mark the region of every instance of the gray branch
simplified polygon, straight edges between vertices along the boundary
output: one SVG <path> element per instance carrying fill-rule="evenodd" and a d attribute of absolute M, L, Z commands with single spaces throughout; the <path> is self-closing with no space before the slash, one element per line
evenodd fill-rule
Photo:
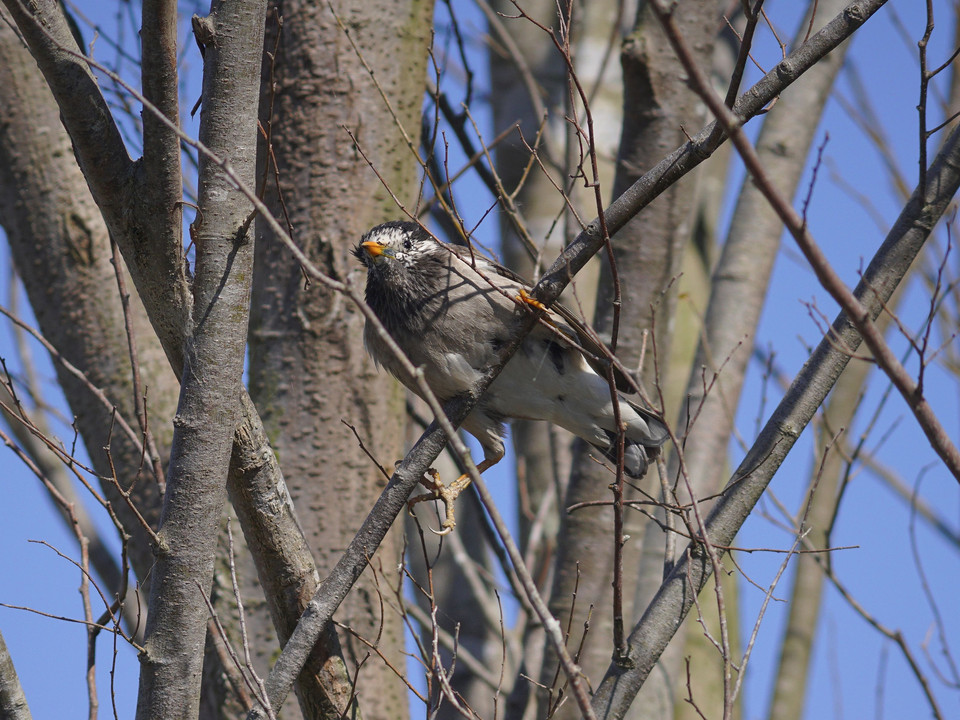
<path fill-rule="evenodd" d="M 448 438 L 435 420 L 423 434 L 399 466 L 372 510 L 330 574 L 323 580 L 267 679 L 266 686 L 271 705 L 277 709 L 290 689 L 318 638 L 357 579 L 421 477 L 445 446 Z M 737 102 L 733 111 L 743 119 L 754 116 L 794 81 L 859 28 L 887 0 L 859 0 L 850 4 L 841 14 L 783 60 Z M 682 147 L 674 151 L 613 202 L 604 215 L 611 234 L 615 233 L 664 190 L 707 158 L 724 141 L 713 122 Z M 534 297 L 548 305 L 557 299 L 570 280 L 603 245 L 599 219 L 595 219 L 561 255 L 534 289 Z M 512 341 L 503 348 L 469 396 L 456 398 L 443 408 L 453 426 L 459 425 L 537 321 L 533 313 L 517 318 L 511 331 Z M 265 717 L 261 709 L 255 709 L 248 717 L 252 720 Z"/>
<path fill-rule="evenodd" d="M 802 431 L 826 397 L 862 340 L 848 316 L 841 314 L 805 364 L 733 476 L 705 524 L 705 535 L 717 550 L 728 547 Z M 701 543 L 691 542 L 671 574 L 666 579 L 629 637 L 628 662 L 611 664 L 594 697 L 593 706 L 599 718 L 622 717 L 712 573 L 710 557 Z M 960 127 L 952 132 L 929 170 L 925 197 L 917 189 L 865 272 L 854 293 L 875 320 L 899 284 L 960 185 Z"/>
<path fill-rule="evenodd" d="M 253 241 L 246 222 L 252 206 L 218 164 L 203 156 L 199 168 L 199 212 L 193 226 L 197 251 L 192 331 L 185 344 L 179 408 L 176 415 L 168 481 L 164 501 L 141 666 L 137 719 L 198 716 L 203 656 L 208 614 L 204 601 L 212 584 L 218 532 L 226 501 L 226 486 L 234 432 L 240 418 L 242 383 L 253 261 Z M 233 173 L 252 184 L 256 167 L 256 115 L 249 110 L 257 105 L 267 0 L 220 4 L 202 21 L 211 38 L 205 55 L 200 140 L 217 156 L 230 158 Z"/>
<path fill-rule="evenodd" d="M 6 720 L 30 720 L 32 716 L 12 660 L 2 634 L 0 632 L 0 716 Z"/>
<path fill-rule="evenodd" d="M 140 190 L 137 194 L 138 210 L 145 211 L 153 224 L 152 233 L 163 238 L 160 244 L 166 262 L 183 267 L 182 236 L 182 201 L 183 185 L 180 144 L 177 134 L 153 112 L 145 109 L 142 114 L 143 126 L 143 156 L 138 164 L 140 171 Z M 140 33 L 142 53 L 141 72 L 143 95 L 166 118 L 179 125 L 179 113 L 177 51 L 178 16 L 176 0 L 144 0 L 142 7 L 142 28 Z"/>

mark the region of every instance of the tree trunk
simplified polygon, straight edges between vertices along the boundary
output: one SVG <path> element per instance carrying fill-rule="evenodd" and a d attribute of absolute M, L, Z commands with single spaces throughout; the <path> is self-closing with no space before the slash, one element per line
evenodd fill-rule
<path fill-rule="evenodd" d="M 209 595 L 213 580 L 218 537 L 226 503 L 226 489 L 235 431 L 242 419 L 243 376 L 253 258 L 253 238 L 248 227 L 252 204 L 238 189 L 236 179 L 252 187 L 256 166 L 256 114 L 252 112 L 258 92 L 266 0 L 243 4 L 215 4 L 210 16 L 193 19 L 198 41 L 206 43 L 199 139 L 214 156 L 200 155 L 197 217 L 191 227 L 197 257 L 194 268 L 192 319 L 183 351 L 184 363 L 171 452 L 170 469 L 161 518 L 141 668 L 137 718 L 194 717 L 199 714 L 203 657 L 209 612 L 203 599 Z M 214 158 L 229 158 L 229 171 Z"/>
<path fill-rule="evenodd" d="M 273 5 L 283 20 L 275 64 L 266 63 L 260 118 L 270 135 L 273 156 L 261 154 L 260 175 L 267 178 L 267 200 L 277 217 L 288 217 L 292 237 L 319 268 L 338 279 L 363 277 L 350 253 L 366 228 L 401 214 L 360 152 L 366 155 L 398 198 L 409 204 L 415 196 L 416 163 L 397 124 L 413 138 L 419 138 L 419 120 L 433 3 L 340 5 L 336 17 L 328 5 L 286 0 Z M 250 340 L 250 387 L 267 432 L 281 462 L 321 576 L 330 570 L 387 481 L 360 448 L 347 423 L 355 427 L 364 445 L 387 467 L 403 455 L 404 393 L 398 384 L 374 367 L 362 344 L 363 319 L 341 296 L 306 282 L 294 259 L 265 226 L 257 226 L 262 241 L 258 243 Z M 401 559 L 402 528 L 395 528 L 372 561 L 373 565 L 339 612 L 339 619 L 368 642 L 378 642 L 379 650 L 397 667 L 402 667 L 402 623 L 387 601 L 398 581 L 396 570 Z M 342 634 L 345 650 L 356 664 L 365 661 L 359 675 L 360 685 L 379 689 L 359 697 L 367 718 L 397 718 L 405 715 L 406 690 L 390 668 L 349 632 Z M 271 19 L 266 49 L 274 51 L 278 25 Z M 277 164 L 279 191 L 274 181 L 274 157 Z M 359 152 L 346 130 L 355 134 Z M 372 66 L 372 78 L 360 58 Z M 387 96 L 388 108 L 374 80 Z"/>
<path fill-rule="evenodd" d="M 669 286 L 680 268 L 690 236 L 694 194 L 692 178 L 674 185 L 617 233 L 613 243 L 615 261 L 619 273 L 622 304 L 617 331 L 616 355 L 627 368 L 636 368 L 645 344 L 644 380 L 651 399 L 658 401 L 656 387 L 669 381 L 664 372 L 671 348 L 670 339 L 676 304 L 676 291 Z M 624 43 L 621 55 L 624 86 L 624 116 L 613 197 L 617 197 L 667 152 L 684 141 L 683 128 L 700 126 L 704 119 L 694 92 L 674 81 L 680 65 L 650 10 L 640 8 L 633 31 Z M 563 517 L 550 610 L 565 622 L 573 611 L 572 627 L 580 629 L 587 618 L 588 602 L 593 604 L 590 626 L 580 664 L 595 683 L 609 664 L 613 621 L 613 509 L 591 507 Z M 646 546 L 645 521 L 639 514 L 626 510 L 624 531 L 630 538 L 624 547 L 623 617 L 632 619 L 634 607 L 641 610 L 652 591 L 641 588 L 658 586 L 663 566 L 662 553 Z M 611 499 L 607 487 L 614 479 L 588 457 L 592 451 L 579 442 L 565 505 Z M 679 14 L 684 36 L 705 65 L 711 56 L 721 10 L 716 4 L 702 3 Z M 602 337 L 614 332 L 614 288 L 609 264 L 604 256 L 598 293 L 595 327 Z M 654 497 L 660 493 L 653 465 L 642 485 Z M 644 341 L 644 331 L 654 334 L 662 376 L 653 377 L 654 347 L 652 340 Z M 656 706 L 651 702 L 637 702 L 630 715 L 639 717 Z M 555 660 L 545 664 L 542 683 L 554 672 Z M 570 717 L 574 709 L 569 703 L 559 716 Z M 577 606 L 570 605 L 576 587 Z M 644 692 L 654 692 L 654 682 Z M 672 696 L 670 688 L 660 694 Z"/>

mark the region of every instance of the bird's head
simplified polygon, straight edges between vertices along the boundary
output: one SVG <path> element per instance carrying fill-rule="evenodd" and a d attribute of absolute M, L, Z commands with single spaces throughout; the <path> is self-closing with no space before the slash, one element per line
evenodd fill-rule
<path fill-rule="evenodd" d="M 411 270 L 424 258 L 435 253 L 439 245 L 417 222 L 393 221 L 375 227 L 363 235 L 359 244 L 354 250 L 354 254 L 370 273 L 391 275 L 404 269 Z"/>
<path fill-rule="evenodd" d="M 400 308 L 416 308 L 438 293 L 438 286 L 445 276 L 443 268 L 449 261 L 449 252 L 424 229 L 414 222 L 393 221 L 375 227 L 363 235 L 358 245 L 354 250 L 354 254 L 367 269 L 366 300 L 382 319 L 386 314 L 400 312 Z"/>

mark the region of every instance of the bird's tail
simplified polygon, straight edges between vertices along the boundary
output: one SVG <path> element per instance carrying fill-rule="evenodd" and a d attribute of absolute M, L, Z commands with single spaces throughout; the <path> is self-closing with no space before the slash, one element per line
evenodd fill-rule
<path fill-rule="evenodd" d="M 644 476 L 650 461 L 659 455 L 660 449 L 669 437 L 669 432 L 665 424 L 658 416 L 628 400 L 623 399 L 642 419 L 644 423 L 633 423 L 628 427 L 624 439 L 624 473 L 630 477 L 638 479 Z M 618 461 L 618 439 L 616 433 L 606 432 L 610 442 L 607 448 L 598 448 L 615 465 Z"/>

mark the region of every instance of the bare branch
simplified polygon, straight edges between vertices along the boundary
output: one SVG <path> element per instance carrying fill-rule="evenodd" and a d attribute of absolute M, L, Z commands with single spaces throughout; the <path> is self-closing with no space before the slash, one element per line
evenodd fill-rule
<path fill-rule="evenodd" d="M 142 205 L 151 209 L 152 233 L 161 241 L 160 250 L 169 260 L 183 267 L 182 228 L 182 208 L 183 190 L 180 145 L 176 132 L 163 123 L 152 111 L 143 112 L 143 156 L 141 162 L 143 177 L 139 193 Z M 142 7 L 141 50 L 141 72 L 143 95 L 164 117 L 179 125 L 177 50 L 178 16 L 176 0 L 144 0 Z"/>
<path fill-rule="evenodd" d="M 199 712 L 200 684 L 207 615 L 203 604 L 197 602 L 197 585 L 205 596 L 212 581 L 219 526 L 226 501 L 226 484 L 235 430 L 239 420 L 253 262 L 253 239 L 242 229 L 251 206 L 217 163 L 205 156 L 200 159 L 199 204 L 202 220 L 194 225 L 197 255 L 194 289 L 194 325 L 185 346 L 180 401 L 175 422 L 168 481 L 151 590 L 136 716 L 142 720 L 163 716 L 194 717 Z M 254 115 L 240 111 L 255 105 L 259 96 L 259 79 L 267 0 L 244 5 L 220 4 L 201 22 L 211 41 L 205 56 L 203 109 L 200 124 L 200 140 L 222 158 L 229 153 L 234 171 L 252 187 L 256 169 L 256 121 Z"/>
<path fill-rule="evenodd" d="M 715 547 L 730 543 L 803 429 L 826 396 L 850 358 L 824 338 L 798 375 L 728 484 L 723 496 L 707 518 L 706 525 Z M 695 542 L 661 587 L 630 636 L 632 667 L 611 665 L 594 698 L 594 705 L 600 716 L 612 716 L 628 706 L 692 604 L 692 599 L 706 583 L 710 573 L 709 563 Z M 905 274 L 960 184 L 960 131 L 955 130 L 949 137 L 928 172 L 927 195 L 914 194 L 867 269 L 854 295 L 876 316 Z M 833 323 L 832 333 L 850 347 L 857 348 L 860 333 L 842 312 Z"/>

